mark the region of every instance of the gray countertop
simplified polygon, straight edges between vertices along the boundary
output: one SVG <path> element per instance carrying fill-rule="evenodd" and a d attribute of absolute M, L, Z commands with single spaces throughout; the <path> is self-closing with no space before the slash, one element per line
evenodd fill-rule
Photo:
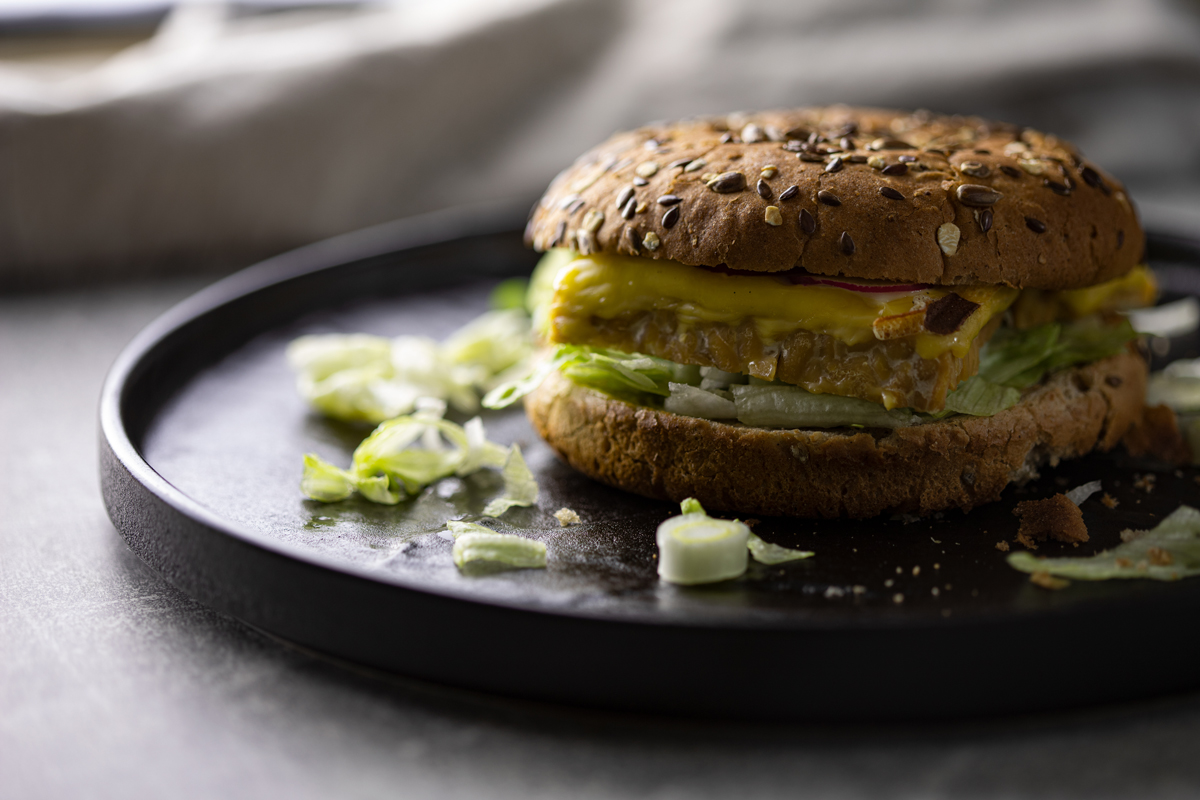
<path fill-rule="evenodd" d="M 813 796 L 838 797 L 1191 797 L 1200 794 L 1200 694 L 1062 716 L 922 727 L 756 726 L 640 718 L 528 704 L 373 673 L 304 652 L 189 600 L 132 555 L 106 517 L 98 490 L 95 409 L 105 371 L 123 345 L 151 318 L 200 285 L 191 281 L 41 295 L 0 297 L 0 532 L 0 797 L 496 797 L 661 798 Z M 789 686 L 784 675 L 764 667 L 764 691 L 820 691 L 820 687 Z M 1035 653 L 1028 671 L 1012 681 L 1038 681 Z"/>

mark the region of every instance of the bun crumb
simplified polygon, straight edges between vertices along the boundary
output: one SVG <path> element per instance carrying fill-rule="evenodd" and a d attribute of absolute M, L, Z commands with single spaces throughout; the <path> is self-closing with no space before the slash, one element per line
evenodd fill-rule
<path fill-rule="evenodd" d="M 1088 532 L 1079 507 L 1063 494 L 1059 493 L 1047 499 L 1019 502 L 1012 513 L 1021 519 L 1016 541 L 1029 549 L 1037 549 L 1036 541 L 1044 541 L 1050 538 L 1075 545 L 1089 540 Z"/>

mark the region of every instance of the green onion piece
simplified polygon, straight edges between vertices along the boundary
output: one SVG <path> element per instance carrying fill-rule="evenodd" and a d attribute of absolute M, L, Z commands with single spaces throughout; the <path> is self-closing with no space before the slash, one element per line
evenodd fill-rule
<path fill-rule="evenodd" d="M 816 554 L 811 551 L 805 551 L 787 548 L 774 544 L 766 542 L 752 532 L 748 538 L 747 545 L 751 555 L 756 561 L 768 565 L 774 565 L 812 557 Z"/>
<path fill-rule="evenodd" d="M 1030 573 L 1041 572 L 1076 580 L 1095 580 L 1141 578 L 1171 581 L 1200 574 L 1200 511 L 1188 506 L 1181 506 L 1152 530 L 1133 535 L 1130 540 L 1110 550 L 1088 557 L 1070 558 L 1038 558 L 1026 550 L 1008 555 L 1008 563 L 1016 569 Z"/>
<path fill-rule="evenodd" d="M 504 493 L 499 497 L 489 502 L 482 512 L 484 516 L 498 517 L 514 506 L 531 506 L 536 502 L 538 495 L 538 486 L 525 461 L 518 445 L 513 443 L 502 471 L 504 482 Z"/>
<path fill-rule="evenodd" d="M 699 501 L 694 498 L 690 497 L 681 502 L 681 514 L 704 514 L 706 513 Z"/>
<path fill-rule="evenodd" d="M 748 560 L 747 541 L 750 529 L 740 521 L 714 519 L 707 516 L 696 500 L 690 498 L 682 504 L 683 514 L 665 520 L 657 529 L 658 559 L 658 574 L 664 580 L 675 584 L 691 585 L 715 582 L 736 578 L 746 571 Z"/>
<path fill-rule="evenodd" d="M 546 545 L 542 542 L 510 534 L 492 532 L 485 528 L 485 532 L 469 532 L 457 534 L 453 547 L 453 559 L 456 566 L 462 571 L 468 564 L 479 562 L 516 568 L 546 568 Z"/>

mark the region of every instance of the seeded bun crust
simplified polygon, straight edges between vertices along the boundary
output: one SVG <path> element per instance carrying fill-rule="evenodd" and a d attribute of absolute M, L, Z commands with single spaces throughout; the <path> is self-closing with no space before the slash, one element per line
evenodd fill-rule
<path fill-rule="evenodd" d="M 555 371 L 526 401 L 526 410 L 536 430 L 569 465 L 601 482 L 652 498 L 679 501 L 692 495 L 709 510 L 733 513 L 835 518 L 869 518 L 885 512 L 929 513 L 954 508 L 965 510 L 997 500 L 1006 485 L 1035 477 L 1039 465 L 1114 447 L 1143 410 L 1147 370 L 1143 359 L 1129 352 L 1052 375 L 1044 384 L 1029 391 L 1019 405 L 989 418 L 962 417 L 890 431 L 814 430 L 768 430 L 687 417 L 629 404 L 577 385 Z"/>
<path fill-rule="evenodd" d="M 617 134 L 587 153 L 557 177 L 533 211 L 525 236 L 538 251 L 561 246 L 585 253 L 602 252 L 670 259 L 691 265 L 776 273 L 799 266 L 815 274 L 937 284 L 985 283 L 1054 290 L 1084 287 L 1120 276 L 1142 260 L 1145 237 L 1121 183 L 1081 157 L 1073 146 L 1051 135 L 976 118 L 830 106 L 659 124 Z"/>

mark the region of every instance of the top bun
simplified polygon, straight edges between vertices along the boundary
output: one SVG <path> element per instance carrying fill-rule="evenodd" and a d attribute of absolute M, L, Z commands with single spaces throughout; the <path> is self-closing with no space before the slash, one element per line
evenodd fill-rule
<path fill-rule="evenodd" d="M 773 273 L 798 267 L 815 274 L 934 284 L 1004 284 L 1020 288 L 1075 289 L 1119 277 L 1143 260 L 1144 234 L 1122 184 L 1083 159 L 1070 143 L 1033 130 L 976 118 L 833 106 L 657 124 L 617 134 L 585 154 L 557 177 L 534 210 L 525 237 L 538 251 L 564 245 L 585 254 L 601 252 L 669 259 L 691 265 Z"/>

